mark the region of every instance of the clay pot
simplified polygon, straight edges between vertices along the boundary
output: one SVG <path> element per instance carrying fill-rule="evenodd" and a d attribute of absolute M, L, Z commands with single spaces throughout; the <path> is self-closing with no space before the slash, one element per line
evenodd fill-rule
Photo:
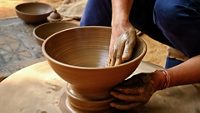
<path fill-rule="evenodd" d="M 136 46 L 134 50 L 134 54 L 132 56 L 131 60 L 117 66 L 109 67 L 106 66 L 108 57 L 108 52 L 109 44 L 111 33 L 111 28 L 107 27 L 99 27 L 91 26 L 89 27 L 83 27 L 73 28 L 61 31 L 56 33 L 44 41 L 42 48 L 43 52 L 47 59 L 50 65 L 57 74 L 64 80 L 68 83 L 67 87 L 68 101 L 70 101 L 68 105 L 72 106 L 72 107 L 82 111 L 92 111 L 95 113 L 109 110 L 109 104 L 112 100 L 109 94 L 110 89 L 114 86 L 121 82 L 126 78 L 133 73 L 140 63 L 146 52 L 146 45 L 143 40 L 138 38 Z"/>
<path fill-rule="evenodd" d="M 51 22 L 57 22 L 62 20 L 63 18 L 57 11 L 55 8 L 54 10 L 47 18 L 48 21 Z"/>
<path fill-rule="evenodd" d="M 47 21 L 47 18 L 53 10 L 53 9 L 49 4 L 38 2 L 25 2 L 27 3 L 18 4 L 15 8 L 16 13 L 19 18 L 20 18 L 25 22 L 29 24 L 39 24 L 43 22 Z"/>
<path fill-rule="evenodd" d="M 45 23 L 38 26 L 34 28 L 33 33 L 33 34 L 37 41 L 39 45 L 43 45 L 42 44 L 46 38 L 47 38 L 51 35 L 57 32 L 65 29 L 79 26 L 78 24 L 70 22 L 66 22 L 62 21 L 61 22 Z"/>

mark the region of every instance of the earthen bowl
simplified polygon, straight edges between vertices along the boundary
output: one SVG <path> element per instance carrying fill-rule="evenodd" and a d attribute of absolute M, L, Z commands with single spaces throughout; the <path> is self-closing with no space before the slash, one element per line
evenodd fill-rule
<path fill-rule="evenodd" d="M 79 26 L 78 24 L 70 22 L 60 21 L 62 22 L 54 22 L 48 23 L 50 22 L 42 24 L 35 27 L 33 31 L 33 34 L 37 41 L 39 45 L 43 45 L 42 44 L 46 38 L 47 38 L 53 34 L 59 31 L 70 28 Z"/>
<path fill-rule="evenodd" d="M 68 83 L 68 93 L 70 104 L 80 109 L 106 109 L 109 107 L 110 97 L 109 92 L 111 88 L 121 82 L 134 72 L 140 63 L 146 52 L 146 45 L 141 38 L 137 38 L 137 42 L 131 60 L 117 66 L 107 67 L 108 51 L 111 33 L 111 28 L 107 27 L 101 27 L 91 26 L 89 27 L 80 27 L 72 28 L 58 32 L 52 35 L 45 40 L 42 46 L 42 50 L 47 59 L 50 65 L 57 74 L 64 80 Z"/>
<path fill-rule="evenodd" d="M 47 21 L 47 18 L 53 10 L 52 6 L 49 5 L 49 4 L 38 2 L 25 2 L 27 3 L 22 3 L 17 5 L 15 8 L 16 13 L 19 18 L 20 18 L 25 22 L 31 24 L 39 24 L 44 22 Z"/>

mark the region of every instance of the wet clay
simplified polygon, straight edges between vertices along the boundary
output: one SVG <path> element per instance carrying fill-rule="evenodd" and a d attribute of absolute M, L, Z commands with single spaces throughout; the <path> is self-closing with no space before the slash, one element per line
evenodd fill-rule
<path fill-rule="evenodd" d="M 70 105 L 77 109 L 81 111 L 89 111 L 94 113 L 111 110 L 109 104 L 112 99 L 110 96 L 109 92 L 111 88 L 119 83 L 133 73 L 140 63 L 146 52 L 146 45 L 142 39 L 137 38 L 136 41 L 137 41 L 134 50 L 134 52 L 130 60 L 124 63 L 117 66 L 107 67 L 108 52 L 109 44 L 111 33 L 111 28 L 107 27 L 98 27 L 93 26 L 89 27 L 80 27 L 64 30 L 53 35 L 44 41 L 42 49 L 44 54 L 48 60 L 50 65 L 57 74 L 64 80 L 69 83 L 67 89 L 67 93 Z M 84 107 L 87 105 L 92 106 L 97 106 L 95 107 Z"/>

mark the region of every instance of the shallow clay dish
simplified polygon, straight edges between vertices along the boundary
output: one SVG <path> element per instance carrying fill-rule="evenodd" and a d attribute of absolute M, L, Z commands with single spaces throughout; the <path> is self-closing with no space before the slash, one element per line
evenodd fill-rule
<path fill-rule="evenodd" d="M 47 21 L 47 18 L 53 10 L 53 9 L 49 4 L 38 2 L 28 2 L 26 3 L 18 4 L 15 8 L 17 16 L 27 23 L 32 24 L 37 24 Z"/>
<path fill-rule="evenodd" d="M 93 26 L 89 27 L 80 27 L 72 28 L 58 32 L 52 35 L 43 42 L 42 49 L 44 54 L 48 60 L 49 64 L 60 77 L 69 83 L 67 87 L 68 100 L 71 106 L 80 110 L 92 111 L 96 113 L 102 110 L 109 110 L 109 104 L 112 99 L 110 97 L 109 92 L 111 88 L 121 82 L 126 78 L 133 73 L 140 63 L 146 52 L 146 45 L 143 40 L 138 38 L 136 46 L 134 49 L 134 53 L 132 56 L 131 60 L 117 66 L 109 67 L 106 66 L 108 57 L 108 52 L 109 44 L 111 33 L 111 28 L 105 27 L 98 27 Z"/>
<path fill-rule="evenodd" d="M 42 45 L 42 44 L 46 38 L 47 38 L 51 35 L 57 32 L 68 28 L 77 27 L 78 25 L 78 24 L 70 22 L 66 22 L 62 21 L 63 22 L 57 22 L 45 23 L 38 26 L 34 28 L 33 33 L 33 34 L 35 37 L 38 43 L 38 44 Z"/>

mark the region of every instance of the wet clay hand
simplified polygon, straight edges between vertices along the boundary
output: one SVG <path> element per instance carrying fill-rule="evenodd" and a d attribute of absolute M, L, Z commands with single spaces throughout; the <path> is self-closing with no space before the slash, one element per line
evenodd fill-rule
<path fill-rule="evenodd" d="M 114 88 L 111 92 L 111 95 L 115 98 L 113 102 L 112 101 L 111 106 L 117 109 L 123 110 L 127 110 L 135 108 L 140 106 L 143 105 L 148 102 L 153 93 L 159 89 L 161 83 L 159 77 L 155 77 L 159 75 L 157 75 L 153 73 L 143 73 L 136 75 L 129 79 L 124 81 L 115 87 Z"/>
<path fill-rule="evenodd" d="M 108 66 L 113 66 L 118 65 L 130 59 L 132 55 L 133 49 L 135 45 L 136 41 L 136 34 L 135 29 L 132 28 L 127 31 L 123 32 L 121 35 L 117 36 L 112 32 L 111 41 L 109 51 L 109 57 Z"/>

